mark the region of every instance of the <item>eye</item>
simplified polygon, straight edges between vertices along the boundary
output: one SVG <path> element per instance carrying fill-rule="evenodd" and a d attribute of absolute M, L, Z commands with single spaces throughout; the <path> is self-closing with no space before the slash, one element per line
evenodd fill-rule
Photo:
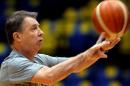
<path fill-rule="evenodd" d="M 37 29 L 37 27 L 32 27 L 31 31 L 32 30 L 33 31 Z"/>
<path fill-rule="evenodd" d="M 31 31 L 35 31 L 39 29 L 39 27 L 36 23 L 35 25 L 32 25 L 31 30 Z"/>

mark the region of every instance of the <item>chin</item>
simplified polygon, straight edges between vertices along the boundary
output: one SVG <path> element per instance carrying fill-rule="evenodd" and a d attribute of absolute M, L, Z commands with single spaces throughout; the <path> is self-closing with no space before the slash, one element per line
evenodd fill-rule
<path fill-rule="evenodd" d="M 36 49 L 39 51 L 42 47 L 40 46 Z"/>
<path fill-rule="evenodd" d="M 42 44 L 37 44 L 36 50 L 38 51 L 42 48 Z"/>

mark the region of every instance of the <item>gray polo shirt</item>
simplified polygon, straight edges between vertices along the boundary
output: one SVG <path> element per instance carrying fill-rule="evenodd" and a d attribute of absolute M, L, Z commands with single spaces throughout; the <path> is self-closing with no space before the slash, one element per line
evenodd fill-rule
<path fill-rule="evenodd" d="M 26 58 L 26 57 L 19 53 L 15 51 L 12 51 L 8 57 L 2 62 L 0 72 L 0 86 L 45 86 L 41 84 L 30 83 L 31 80 L 33 75 L 41 68 L 45 66 L 43 65 L 50 67 L 59 63 L 68 59 L 69 58 L 61 57 L 52 57 L 48 55 L 42 54 L 37 54 L 33 60 L 30 60 Z"/>

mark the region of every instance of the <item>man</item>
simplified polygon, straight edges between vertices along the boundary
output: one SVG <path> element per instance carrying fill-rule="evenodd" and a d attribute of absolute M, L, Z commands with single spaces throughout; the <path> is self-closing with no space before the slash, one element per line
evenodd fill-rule
<path fill-rule="evenodd" d="M 87 50 L 73 57 L 68 58 L 58 57 L 52 57 L 48 55 L 42 54 L 37 54 L 40 49 L 43 40 L 43 36 L 44 34 L 39 27 L 39 24 L 36 19 L 37 13 L 33 12 L 23 11 L 17 11 L 13 13 L 13 15 L 8 18 L 6 24 L 6 31 L 9 42 L 11 45 L 12 51 L 9 56 L 5 58 L 1 66 L 0 74 L 0 78 L 1 86 L 39 86 L 40 84 L 49 85 L 53 84 L 63 79 L 72 73 L 76 73 L 83 70 L 87 68 L 97 61 L 98 59 L 103 58 L 107 58 L 107 56 L 104 52 L 114 47 L 120 40 L 120 38 L 117 38 L 111 42 L 107 40 L 103 41 L 102 41 L 104 37 L 104 34 L 102 34 L 96 44 Z"/>

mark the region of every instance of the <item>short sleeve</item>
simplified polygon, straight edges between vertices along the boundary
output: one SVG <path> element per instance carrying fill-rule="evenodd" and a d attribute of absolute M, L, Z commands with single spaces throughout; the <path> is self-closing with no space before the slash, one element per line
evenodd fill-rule
<path fill-rule="evenodd" d="M 29 60 L 25 58 L 17 58 L 13 59 L 9 62 L 8 66 L 8 70 L 9 80 L 12 82 L 18 83 L 17 82 L 19 83 L 20 82 L 30 82 L 32 78 L 32 77 L 39 69 L 43 67 L 44 66 L 33 62 L 32 62 Z"/>
<path fill-rule="evenodd" d="M 54 57 L 47 55 L 43 54 L 39 54 L 40 58 L 45 61 L 47 62 L 45 63 L 47 63 L 49 67 L 53 66 L 59 63 L 69 59 L 70 58 L 64 57 Z"/>

